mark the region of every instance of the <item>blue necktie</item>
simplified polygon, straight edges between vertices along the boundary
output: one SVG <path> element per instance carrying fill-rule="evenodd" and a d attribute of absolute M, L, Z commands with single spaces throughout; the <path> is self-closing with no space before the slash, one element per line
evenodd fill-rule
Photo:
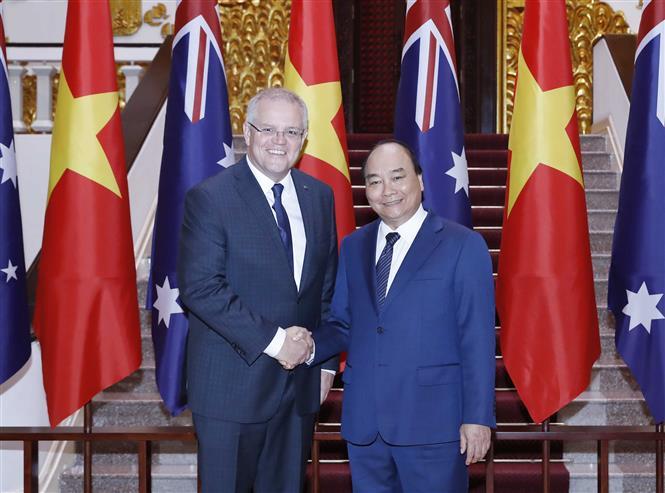
<path fill-rule="evenodd" d="M 276 216 L 280 237 L 287 254 L 287 258 L 292 272 L 293 272 L 293 255 L 291 229 L 287 213 L 282 204 L 281 198 L 284 187 L 282 184 L 277 183 L 272 188 L 275 200 L 273 206 Z"/>
<path fill-rule="evenodd" d="M 382 311 L 386 296 L 387 286 L 393 254 L 393 247 L 394 245 L 400 237 L 399 233 L 393 232 L 386 235 L 386 244 L 380 256 L 376 265 L 376 277 L 377 283 L 376 287 L 377 305 L 380 311 Z"/>

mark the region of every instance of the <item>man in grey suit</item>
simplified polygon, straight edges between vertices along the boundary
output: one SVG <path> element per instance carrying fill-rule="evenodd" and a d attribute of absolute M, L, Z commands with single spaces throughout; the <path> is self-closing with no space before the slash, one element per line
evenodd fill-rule
<path fill-rule="evenodd" d="M 293 168 L 308 133 L 307 107 L 297 95 L 283 89 L 266 89 L 255 96 L 248 105 L 244 136 L 249 150 L 242 160 L 190 190 L 186 196 L 178 265 L 181 298 L 189 311 L 189 332 L 187 354 L 188 397 L 199 442 L 199 471 L 204 492 L 296 492 L 302 489 L 305 464 L 310 450 L 315 414 L 330 387 L 337 363 L 334 359 L 312 368 L 302 365 L 291 371 L 284 369 L 307 360 L 312 348 L 309 332 L 292 326 L 302 326 L 314 331 L 329 309 L 337 263 L 337 244 L 332 191 L 328 186 Z"/>

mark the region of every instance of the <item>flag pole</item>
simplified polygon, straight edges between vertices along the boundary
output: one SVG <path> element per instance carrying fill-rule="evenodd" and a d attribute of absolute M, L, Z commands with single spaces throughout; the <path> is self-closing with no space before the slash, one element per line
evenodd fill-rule
<path fill-rule="evenodd" d="M 84 440 L 84 493 L 92 493 L 92 442 L 89 440 Z M 84 434 L 90 434 L 92 431 L 92 414 L 91 401 L 88 401 L 84 406 Z"/>
<path fill-rule="evenodd" d="M 664 489 L 663 466 L 663 440 L 661 435 L 664 430 L 663 422 L 656 424 L 656 431 L 659 435 L 656 441 L 656 493 L 663 493 Z"/>
<path fill-rule="evenodd" d="M 542 444 L 542 464 L 543 486 L 543 493 L 549 493 L 550 489 L 550 474 L 549 470 L 550 462 L 550 443 L 549 439 L 545 439 Z M 542 422 L 541 428 L 543 432 L 548 432 L 550 422 L 549 417 Z"/>

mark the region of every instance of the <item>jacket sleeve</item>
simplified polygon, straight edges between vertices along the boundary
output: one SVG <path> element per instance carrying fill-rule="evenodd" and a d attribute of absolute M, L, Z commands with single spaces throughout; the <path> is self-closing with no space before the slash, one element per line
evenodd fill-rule
<path fill-rule="evenodd" d="M 335 212 L 334 197 L 331 192 L 329 201 L 330 205 L 330 212 L 331 222 L 330 241 L 322 292 L 321 309 L 321 320 L 324 321 L 329 317 L 331 309 L 331 304 L 335 286 L 335 279 L 338 266 L 338 259 L 337 238 Z M 339 367 L 339 355 L 334 355 L 326 360 L 318 360 L 323 362 L 321 366 L 322 369 L 337 371 Z"/>
<path fill-rule="evenodd" d="M 347 350 L 350 336 L 350 324 L 351 320 L 348 295 L 347 272 L 347 268 L 345 260 L 345 240 L 343 240 L 341 250 L 335 283 L 335 287 L 329 314 L 324 322 L 314 334 L 315 348 L 315 358 L 312 364 L 315 365 L 331 357 Z"/>
<path fill-rule="evenodd" d="M 496 427 L 495 410 L 495 319 L 494 286 L 491 260 L 486 244 L 481 236 L 474 232 L 465 237 L 455 270 L 454 292 L 461 354 L 463 394 L 462 422 L 466 424 L 479 424 Z"/>
<path fill-rule="evenodd" d="M 187 193 L 185 200 L 184 217 L 181 231 L 177 266 L 180 295 L 187 309 L 199 318 L 210 328 L 224 337 L 235 350 L 248 364 L 252 364 L 262 353 L 276 333 L 278 325 L 251 311 L 231 288 L 226 277 L 227 247 L 227 239 L 223 222 L 219 214 L 214 213 L 218 208 L 206 190 L 196 186 Z"/>

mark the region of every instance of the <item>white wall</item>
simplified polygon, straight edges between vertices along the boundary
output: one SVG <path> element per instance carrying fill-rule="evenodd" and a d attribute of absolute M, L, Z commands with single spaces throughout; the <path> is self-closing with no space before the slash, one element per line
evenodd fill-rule
<path fill-rule="evenodd" d="M 15 134 L 15 142 L 20 199 L 21 205 L 25 260 L 26 267 L 30 266 L 41 247 L 46 199 L 48 187 L 49 163 L 51 140 L 51 134 Z"/>
<path fill-rule="evenodd" d="M 66 0 L 4 0 L 4 25 L 7 38 L 10 43 L 63 43 L 66 14 Z M 151 26 L 144 23 L 134 35 L 116 37 L 116 42 L 129 43 L 152 43 L 161 44 L 163 40 L 161 36 L 160 26 Z M 156 0 L 152 2 L 142 2 L 142 8 L 144 13 L 158 3 L 165 4 L 169 17 L 161 22 L 173 23 L 175 19 L 175 12 L 176 0 Z"/>
<path fill-rule="evenodd" d="M 642 9 L 639 5 L 639 0 L 602 0 L 611 6 L 614 10 L 623 12 L 625 19 L 630 27 L 631 33 L 638 33 L 639 25 Z"/>

